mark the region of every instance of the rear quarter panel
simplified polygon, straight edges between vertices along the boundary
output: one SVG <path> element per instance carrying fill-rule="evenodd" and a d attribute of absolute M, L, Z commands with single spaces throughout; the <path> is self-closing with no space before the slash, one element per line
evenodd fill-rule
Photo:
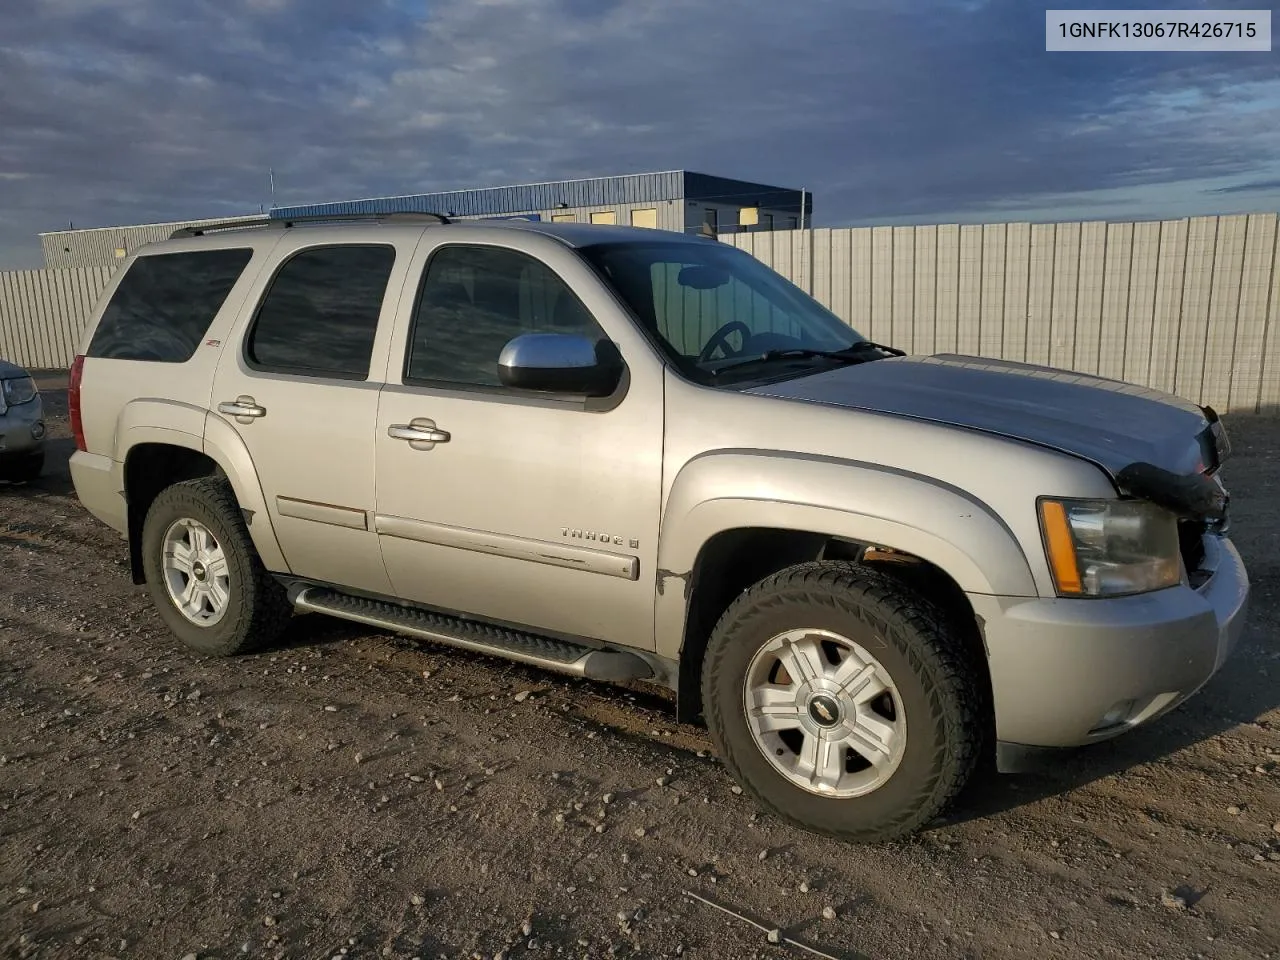
<path fill-rule="evenodd" d="M 249 459 L 224 443 L 205 443 L 206 424 L 214 375 L 237 317 L 253 305 L 266 263 L 280 236 L 247 234 L 228 239 L 220 246 L 249 248 L 254 252 L 190 358 L 179 364 L 86 356 L 102 318 L 124 275 L 141 254 L 207 249 L 208 243 L 197 239 L 171 241 L 142 248 L 124 263 L 100 296 L 82 336 L 78 352 L 84 357 L 81 381 L 81 415 L 87 450 L 72 457 L 72 475 L 80 500 L 100 519 L 122 532 L 126 529 L 123 512 L 124 464 L 130 450 L 142 443 L 162 443 L 207 453 L 224 469 L 236 490 L 251 497 L 242 503 L 250 509 L 261 506 L 261 491 Z M 277 570 L 284 563 L 264 509 L 250 525 L 250 532 L 265 563 Z"/>
<path fill-rule="evenodd" d="M 80 342 L 79 354 L 85 355 L 81 383 L 81 413 L 87 451 L 122 462 L 130 443 L 122 432 L 140 422 L 139 416 L 125 411 L 130 404 L 137 401 L 170 401 L 172 417 L 164 416 L 149 425 L 202 433 L 202 419 L 193 416 L 192 411 L 208 410 L 213 379 L 229 330 L 256 285 L 268 254 L 279 238 L 248 236 L 226 241 L 225 246 L 248 247 L 255 251 L 190 359 L 181 364 L 113 359 L 86 356 L 104 313 L 122 278 L 140 255 L 152 252 L 175 252 L 208 248 L 196 240 L 181 240 L 145 247 L 128 259 L 101 295 Z"/>

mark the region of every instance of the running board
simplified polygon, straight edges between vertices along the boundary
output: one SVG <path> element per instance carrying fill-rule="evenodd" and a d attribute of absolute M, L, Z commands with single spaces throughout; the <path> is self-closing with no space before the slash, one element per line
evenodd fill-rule
<path fill-rule="evenodd" d="M 642 658 L 626 652 L 593 648 L 507 628 L 494 626 L 385 601 L 361 598 L 318 587 L 305 587 L 293 599 L 297 611 L 321 613 L 479 653 L 499 657 L 567 675 L 607 681 L 651 679 L 655 672 Z"/>

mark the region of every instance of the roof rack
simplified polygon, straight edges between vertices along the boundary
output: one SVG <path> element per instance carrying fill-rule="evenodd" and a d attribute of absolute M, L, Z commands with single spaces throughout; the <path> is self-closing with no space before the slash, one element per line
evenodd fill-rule
<path fill-rule="evenodd" d="M 256 220 L 239 219 L 213 222 L 179 228 L 170 234 L 170 239 L 201 236 L 209 233 L 252 228 L 288 229 L 298 224 L 360 221 L 384 223 L 428 223 L 447 224 L 453 222 L 445 215 L 428 212 L 401 212 L 383 213 L 346 213 L 309 215 L 293 217 L 264 218 Z"/>

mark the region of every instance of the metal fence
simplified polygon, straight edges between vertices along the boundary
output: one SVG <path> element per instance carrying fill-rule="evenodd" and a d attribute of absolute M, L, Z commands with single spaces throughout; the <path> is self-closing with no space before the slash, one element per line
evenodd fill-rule
<path fill-rule="evenodd" d="M 1057 366 L 1174 392 L 1225 412 L 1280 412 L 1280 250 L 1277 246 L 1277 213 L 1141 222 L 1083 222 L 847 228 L 728 234 L 720 239 L 748 251 L 808 291 L 865 335 L 919 353 L 950 351 Z M 32 367 L 63 368 L 69 366 L 91 305 L 112 276 L 110 267 L 0 273 L 0 356 Z"/>
<path fill-rule="evenodd" d="M 86 267 L 51 270 L 33 270 L 0 273 L 0 357 L 31 368 L 48 369 L 67 369 L 71 364 L 86 321 L 98 296 L 107 285 L 114 272 L 114 267 Z"/>
<path fill-rule="evenodd" d="M 732 234 L 720 239 L 747 251 L 802 287 L 865 336 L 918 353 L 955 352 L 1056 366 L 1174 392 L 1222 411 L 1280 413 L 1280 252 L 1277 248 L 1277 213 L 1141 222 L 1085 222 L 885 227 Z"/>

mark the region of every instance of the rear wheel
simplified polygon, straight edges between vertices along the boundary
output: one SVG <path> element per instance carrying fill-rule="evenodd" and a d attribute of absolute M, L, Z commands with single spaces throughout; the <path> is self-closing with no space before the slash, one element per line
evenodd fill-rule
<path fill-rule="evenodd" d="M 789 568 L 759 583 L 733 603 L 720 620 L 709 643 L 703 671 L 703 700 L 710 730 L 731 775 L 761 804 L 789 822 L 811 830 L 856 841 L 887 841 L 913 832 L 940 813 L 967 781 L 974 769 L 983 735 L 981 677 L 962 638 L 939 611 L 895 581 L 865 567 L 841 562 L 816 562 Z"/>
<path fill-rule="evenodd" d="M 148 588 L 166 625 L 185 644 L 200 653 L 218 656 L 233 655 L 273 641 L 283 629 L 292 613 L 284 590 L 259 561 L 230 485 L 216 477 L 180 482 L 163 490 L 149 507 L 142 531 L 143 564 Z"/>

